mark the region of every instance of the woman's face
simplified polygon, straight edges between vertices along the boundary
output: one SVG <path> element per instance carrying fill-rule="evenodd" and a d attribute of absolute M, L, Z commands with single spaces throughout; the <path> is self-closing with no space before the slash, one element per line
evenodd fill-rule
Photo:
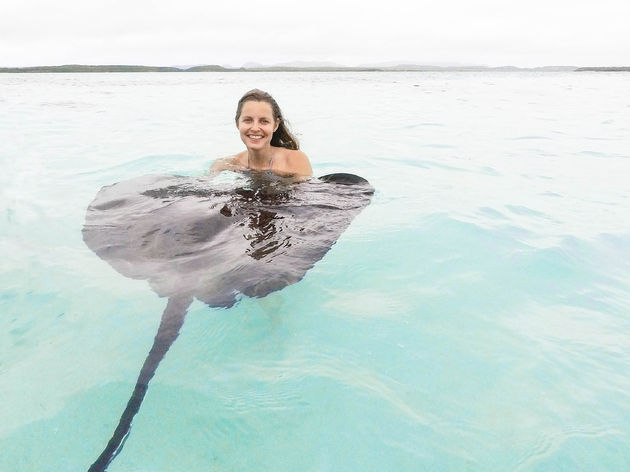
<path fill-rule="evenodd" d="M 273 133 L 278 127 L 279 123 L 274 120 L 271 106 L 269 103 L 260 101 L 248 101 L 243 104 L 237 126 L 242 140 L 248 149 L 262 149 L 269 146 Z"/>

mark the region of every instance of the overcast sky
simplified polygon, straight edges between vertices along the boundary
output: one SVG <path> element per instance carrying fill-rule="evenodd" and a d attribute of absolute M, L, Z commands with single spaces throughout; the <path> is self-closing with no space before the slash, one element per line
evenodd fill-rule
<path fill-rule="evenodd" d="M 582 3 L 574 0 L 435 0 L 428 2 L 389 0 L 376 3 L 343 0 L 291 1 L 252 0 L 213 2 L 209 0 L 54 0 L 3 0 L 0 9 L 0 66 L 60 65 L 73 63 L 92 64 L 194 65 L 211 64 L 238 66 L 248 62 L 271 64 L 295 61 L 330 61 L 347 65 L 384 62 L 445 63 L 530 66 L 559 65 L 630 65 L 630 2 L 626 0 L 588 0 Z"/>

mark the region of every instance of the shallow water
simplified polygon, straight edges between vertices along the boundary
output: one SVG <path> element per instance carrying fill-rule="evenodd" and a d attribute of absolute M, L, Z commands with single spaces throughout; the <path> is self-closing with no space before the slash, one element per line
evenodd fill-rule
<path fill-rule="evenodd" d="M 160 366 L 121 454 L 112 462 L 109 471 L 308 470 L 621 470 L 630 467 L 630 229 L 630 132 L 626 74 L 602 73 L 346 73 L 48 74 L 0 75 L 0 248 L 2 260 L 0 284 L 0 471 L 84 470 L 97 458 L 117 423 L 154 336 L 165 303 L 142 281 L 122 277 L 85 247 L 81 234 L 86 208 L 102 185 L 153 173 L 203 174 L 213 159 L 242 149 L 233 122 L 234 104 L 243 92 L 255 86 L 272 92 L 297 132 L 317 175 L 347 171 L 364 176 L 377 190 L 372 202 L 301 282 L 261 299 L 245 298 L 228 310 L 193 302 L 180 336 Z"/>

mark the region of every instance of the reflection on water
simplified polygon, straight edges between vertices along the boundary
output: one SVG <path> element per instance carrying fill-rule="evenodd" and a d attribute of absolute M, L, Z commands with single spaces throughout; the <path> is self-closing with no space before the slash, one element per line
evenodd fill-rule
<path fill-rule="evenodd" d="M 272 211 L 261 210 L 257 212 L 249 212 L 249 218 L 248 227 L 255 232 L 243 236 L 250 242 L 251 248 L 247 248 L 247 254 L 255 259 L 259 260 L 275 252 L 281 247 L 287 248 L 291 246 L 291 236 L 287 235 L 283 239 L 276 236 L 279 231 L 276 221 L 280 222 L 285 218 Z"/>

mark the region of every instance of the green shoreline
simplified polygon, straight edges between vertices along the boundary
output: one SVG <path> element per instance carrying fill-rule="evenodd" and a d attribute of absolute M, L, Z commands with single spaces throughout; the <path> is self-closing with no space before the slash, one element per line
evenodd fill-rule
<path fill-rule="evenodd" d="M 445 67 L 440 66 L 402 65 L 387 67 L 297 67 L 272 66 L 245 68 L 227 68 L 216 65 L 206 65 L 187 68 L 131 65 L 86 65 L 70 64 L 72 65 L 20 67 L 0 67 L 0 73 L 81 73 L 126 72 L 310 72 L 386 72 L 391 71 L 410 72 L 414 71 L 423 72 L 450 71 L 470 72 L 485 71 L 519 71 L 550 72 L 569 71 L 582 72 L 586 71 L 603 72 L 630 72 L 630 67 L 585 67 L 563 66 L 550 66 L 530 68 L 521 68 L 513 66 L 490 67 L 480 66 Z"/>

